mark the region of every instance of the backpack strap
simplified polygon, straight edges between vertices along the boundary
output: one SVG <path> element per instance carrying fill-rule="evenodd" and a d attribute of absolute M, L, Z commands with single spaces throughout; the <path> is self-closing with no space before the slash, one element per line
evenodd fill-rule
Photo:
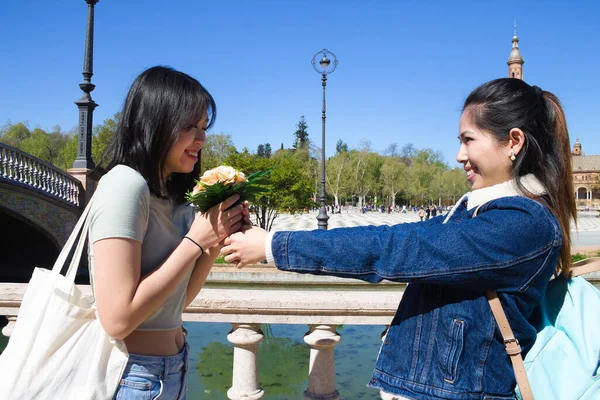
<path fill-rule="evenodd" d="M 574 277 L 593 272 L 597 272 L 600 271 L 600 257 L 592 257 L 587 259 L 581 260 L 573 264 L 570 275 L 572 277 Z"/>
<path fill-rule="evenodd" d="M 506 351 L 512 364 L 516 380 L 521 394 L 522 400 L 534 400 L 521 353 L 521 348 L 518 339 L 515 338 L 507 318 L 500 301 L 495 291 L 486 291 L 486 296 L 492 312 L 502 335 Z M 475 209 L 473 217 L 477 216 L 481 205 Z"/>
<path fill-rule="evenodd" d="M 515 338 L 497 294 L 495 291 L 487 291 L 486 294 L 490 307 L 501 333 L 504 341 L 506 351 L 512 363 L 516 380 L 523 400 L 534 400 L 521 354 L 521 348 L 518 340 Z"/>

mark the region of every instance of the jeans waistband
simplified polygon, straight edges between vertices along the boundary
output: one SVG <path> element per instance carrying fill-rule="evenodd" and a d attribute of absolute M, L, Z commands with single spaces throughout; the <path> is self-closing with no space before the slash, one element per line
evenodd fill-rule
<path fill-rule="evenodd" d="M 150 356 L 134 354 L 130 354 L 128 362 L 125 371 L 126 374 L 131 371 L 147 373 L 152 375 L 161 376 L 182 371 L 187 371 L 188 367 L 188 359 L 189 347 L 186 341 L 182 350 L 179 354 L 171 356 Z"/>

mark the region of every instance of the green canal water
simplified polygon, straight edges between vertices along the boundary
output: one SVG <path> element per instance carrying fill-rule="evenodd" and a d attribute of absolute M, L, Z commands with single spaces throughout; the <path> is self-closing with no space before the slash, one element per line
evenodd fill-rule
<path fill-rule="evenodd" d="M 265 392 L 264 400 L 300 399 L 307 386 L 309 355 L 309 346 L 302 340 L 308 328 L 304 325 L 290 325 L 275 324 L 261 326 L 265 336 L 259 346 L 259 380 Z M 185 323 L 191 351 L 190 356 L 190 368 L 188 372 L 188 399 L 193 400 L 197 399 L 216 400 L 228 399 L 226 393 L 232 382 L 233 356 L 233 345 L 227 341 L 226 337 L 232 326 L 227 323 Z M 380 399 L 378 391 L 366 387 L 373 369 L 381 342 L 380 335 L 386 327 L 367 325 L 345 325 L 337 328 L 343 339 L 335 348 L 336 385 L 342 399 Z M 0 352 L 4 349 L 8 340 L 0 333 Z M 0 325 L 6 322 L 0 317 Z"/>

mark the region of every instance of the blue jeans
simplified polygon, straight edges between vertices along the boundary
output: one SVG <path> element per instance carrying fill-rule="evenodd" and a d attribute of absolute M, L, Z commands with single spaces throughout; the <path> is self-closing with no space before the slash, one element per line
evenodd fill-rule
<path fill-rule="evenodd" d="M 129 359 L 119 386 L 113 400 L 185 400 L 187 391 L 186 384 L 186 376 L 189 360 L 189 347 L 186 341 L 182 352 L 176 355 L 164 357 L 130 354 Z"/>

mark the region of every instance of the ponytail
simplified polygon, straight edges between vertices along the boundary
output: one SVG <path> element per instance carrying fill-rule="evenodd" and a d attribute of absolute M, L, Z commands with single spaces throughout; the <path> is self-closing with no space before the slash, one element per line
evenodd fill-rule
<path fill-rule="evenodd" d="M 548 106 L 548 115 L 552 123 L 552 132 L 550 132 L 554 137 L 557 155 L 557 160 L 560 164 L 558 170 L 557 182 L 561 182 L 557 186 L 555 193 L 549 193 L 552 211 L 556 215 L 561 227 L 563 240 L 557 272 L 568 279 L 571 267 L 571 245 L 570 224 L 571 218 L 576 223 L 577 215 L 573 184 L 572 167 L 572 157 L 570 153 L 570 141 L 565 116 L 560 102 L 556 96 L 550 92 L 544 91 L 543 96 Z"/>

